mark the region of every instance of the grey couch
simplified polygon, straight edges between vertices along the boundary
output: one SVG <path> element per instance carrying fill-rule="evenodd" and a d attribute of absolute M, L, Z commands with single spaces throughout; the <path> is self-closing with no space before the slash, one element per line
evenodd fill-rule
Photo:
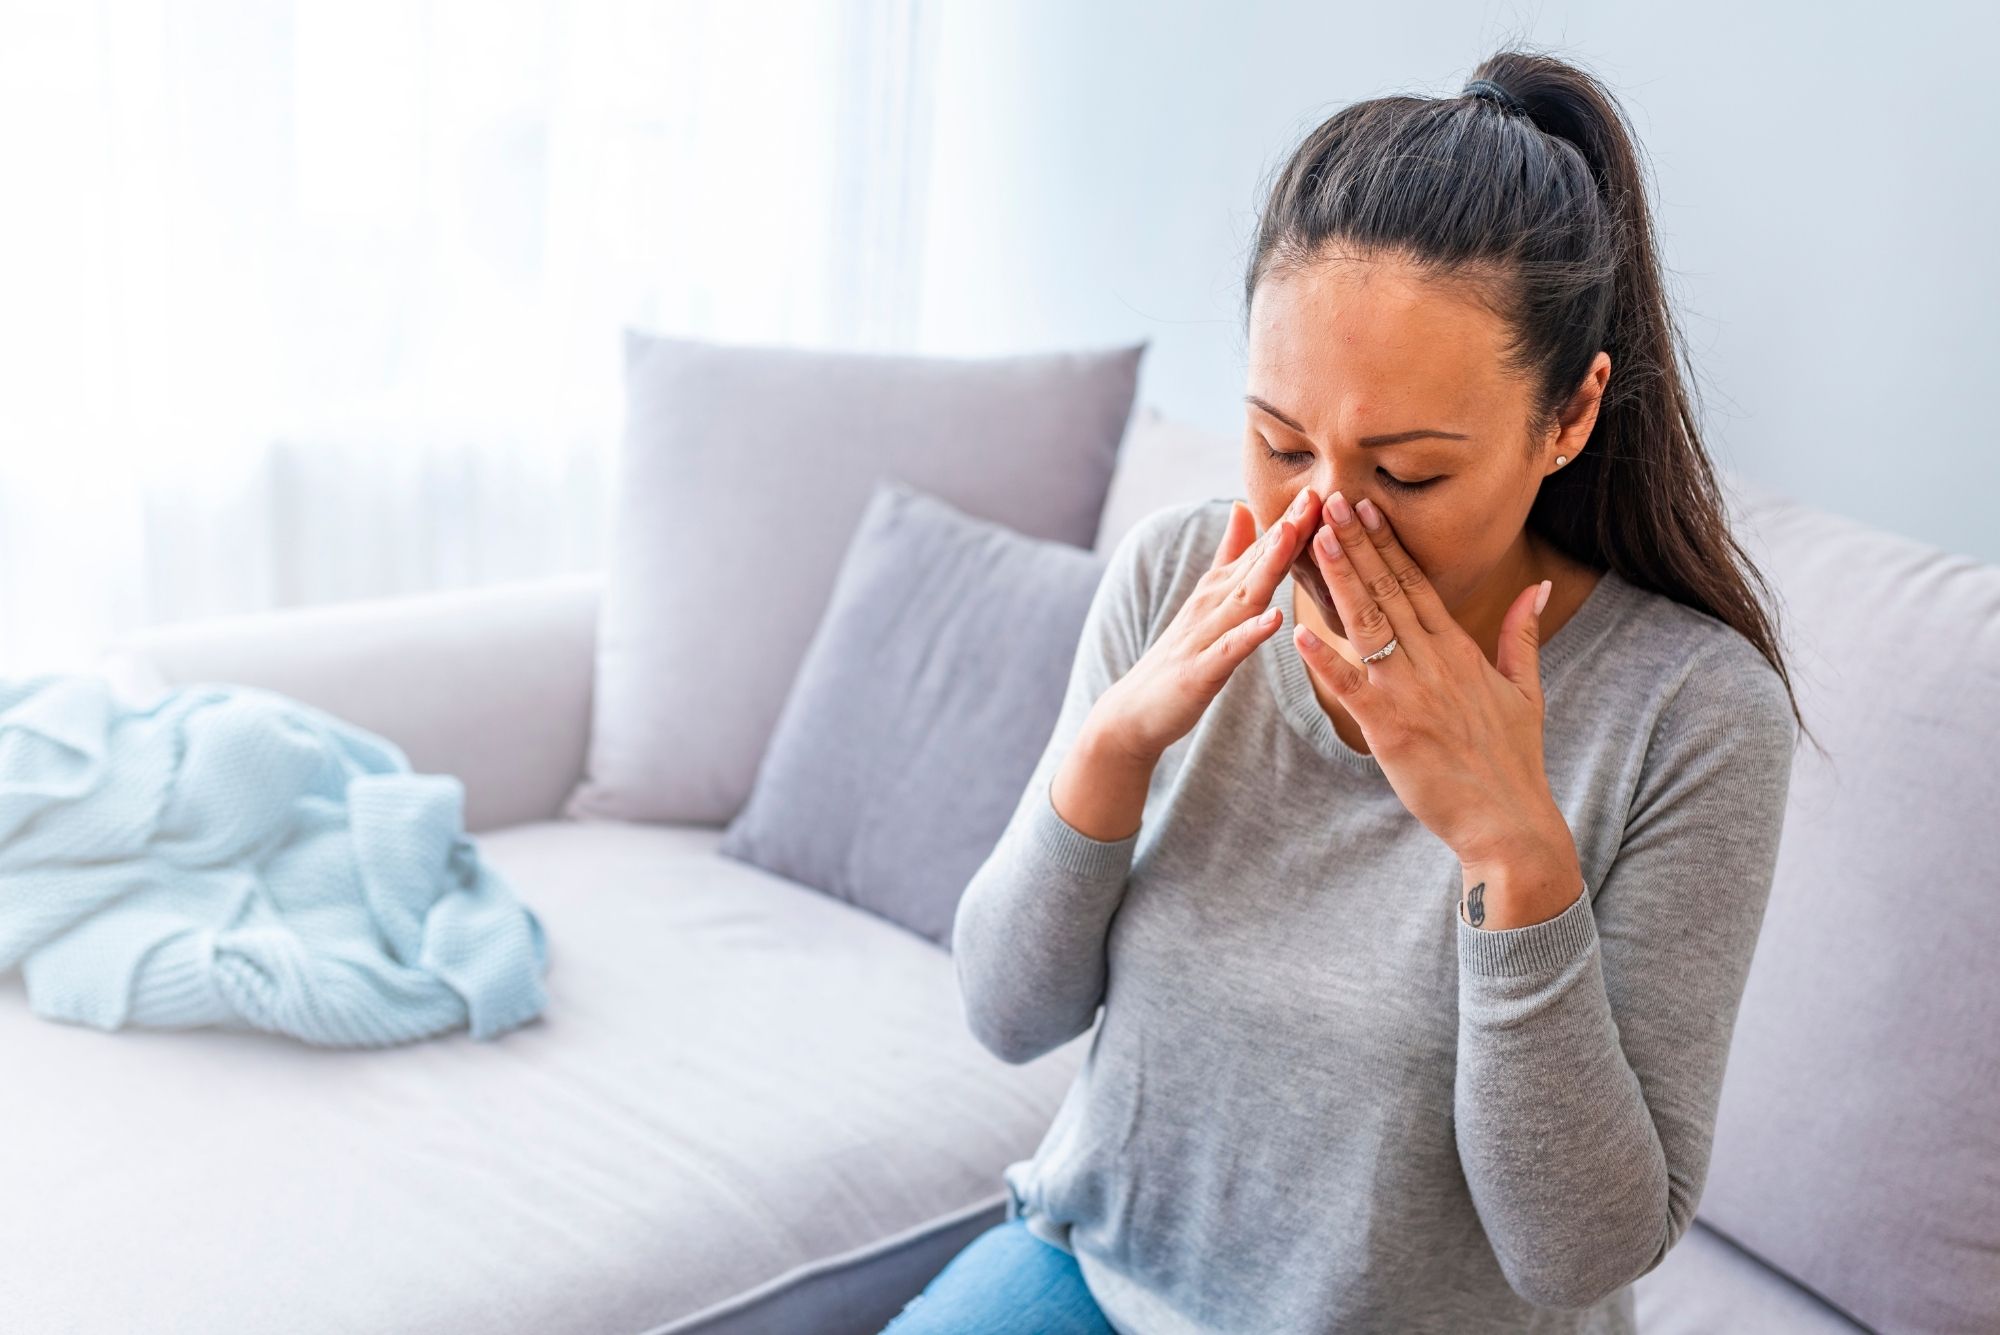
<path fill-rule="evenodd" d="M 1001 1166 L 1033 1152 L 1087 1046 L 1088 1036 L 1023 1067 L 1001 1064 L 965 1033 L 948 955 L 898 926 L 716 853 L 721 828 L 565 821 L 556 814 L 585 764 L 598 575 L 151 628 L 112 647 L 105 670 L 163 682 L 241 681 L 284 691 L 395 739 L 420 771 L 460 775 L 481 850 L 545 920 L 552 953 L 545 1018 L 490 1045 L 454 1036 L 381 1052 L 328 1052 L 261 1035 L 78 1030 L 31 1017 L 16 977 L 1 980 L 0 1329 L 25 1332 L 524 1331 L 556 1335 L 873 1333 L 966 1242 L 1002 1217 Z M 1835 756 L 1800 751 L 1776 884 L 1737 1030 L 1699 1221 L 1635 1291 L 1646 1332 L 2000 1331 L 2000 977 L 1988 942 L 2000 840 L 2000 572 L 1734 483 L 1746 540 L 1781 592 L 1808 721 Z M 1145 413 L 1128 444 L 1099 548 L 1153 504 L 1235 490 L 1233 444 L 1204 442 Z"/>

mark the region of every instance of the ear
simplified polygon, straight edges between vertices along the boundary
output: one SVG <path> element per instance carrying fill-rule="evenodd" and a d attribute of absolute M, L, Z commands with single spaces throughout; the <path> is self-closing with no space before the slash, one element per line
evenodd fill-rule
<path fill-rule="evenodd" d="M 1559 415 L 1556 431 L 1546 450 L 1548 467 L 1554 468 L 1553 456 L 1561 455 L 1573 460 L 1581 453 L 1595 425 L 1611 367 L 1609 354 L 1601 349 L 1595 356 L 1584 377 Z"/>

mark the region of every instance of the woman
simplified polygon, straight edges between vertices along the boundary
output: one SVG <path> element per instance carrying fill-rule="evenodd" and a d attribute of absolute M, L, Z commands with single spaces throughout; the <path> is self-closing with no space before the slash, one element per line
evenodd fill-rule
<path fill-rule="evenodd" d="M 1636 151 L 1615 101 L 1595 79 L 1560 60 L 1510 51 L 1487 60 L 1459 98 L 1386 97 L 1348 107 L 1309 134 L 1272 186 L 1248 271 L 1247 507 L 1219 499 L 1155 511 L 1120 540 L 1089 613 L 1058 726 L 1005 834 L 962 896 L 952 942 L 968 1023 L 1007 1062 L 1031 1061 L 1102 1022 L 1037 1155 L 1006 1167 L 1007 1219 L 968 1245 L 888 1327 L 896 1335 L 943 1331 L 1297 1332 L 1632 1331 L 1631 1282 L 1660 1263 L 1693 1218 L 1706 1174 L 1724 1061 L 1774 868 L 1794 746 L 1802 724 L 1748 561 L 1731 535 L 1680 375 Z"/>

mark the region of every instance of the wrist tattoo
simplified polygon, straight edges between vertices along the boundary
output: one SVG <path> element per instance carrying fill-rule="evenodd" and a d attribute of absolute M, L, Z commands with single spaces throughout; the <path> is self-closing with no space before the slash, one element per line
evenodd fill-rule
<path fill-rule="evenodd" d="M 1483 881 L 1466 890 L 1463 901 L 1469 923 L 1476 927 L 1482 925 L 1485 915 L 1483 900 L 1484 883 Z"/>

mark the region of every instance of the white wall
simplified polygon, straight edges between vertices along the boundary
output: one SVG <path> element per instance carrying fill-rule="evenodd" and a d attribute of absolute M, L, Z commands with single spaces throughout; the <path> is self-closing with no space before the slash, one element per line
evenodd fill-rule
<path fill-rule="evenodd" d="M 1680 3 L 1669 7 L 1552 3 L 1533 11 L 1472 3 L 1372 5 L 1255 0 L 1200 5 L 1068 0 L 944 0 L 938 34 L 940 112 L 932 128 L 935 203 L 927 224 L 923 347 L 972 355 L 1150 339 L 1140 401 L 1234 437 L 1243 425 L 1240 275 L 1253 234 L 1258 187 L 1307 128 L 1349 101 L 1396 91 L 1453 95 L 1483 55 L 1519 39 L 1593 67 L 1623 99 L 1653 164 L 1665 263 L 1704 395 L 1709 448 L 1721 463 L 1800 499 L 1990 561 L 2000 561 L 2000 435 L 1991 418 L 2000 273 L 1994 250 L 2000 189 L 1999 9 L 1972 6 Z"/>

